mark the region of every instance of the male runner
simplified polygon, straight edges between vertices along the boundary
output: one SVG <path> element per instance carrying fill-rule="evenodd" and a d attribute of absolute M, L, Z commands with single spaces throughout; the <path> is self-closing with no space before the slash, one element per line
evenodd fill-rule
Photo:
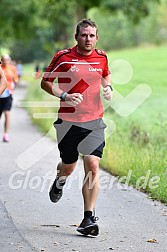
<path fill-rule="evenodd" d="M 98 178 L 99 168 L 99 162 L 103 152 L 104 144 L 104 129 L 106 126 L 102 120 L 103 112 L 103 108 L 100 96 L 100 88 L 102 83 L 103 89 L 103 95 L 106 100 L 111 100 L 112 96 L 112 91 L 110 73 L 108 67 L 107 56 L 103 51 L 95 49 L 98 38 L 97 25 L 89 19 L 85 19 L 77 24 L 75 38 L 78 44 L 70 49 L 66 49 L 58 52 L 53 58 L 50 64 L 47 68 L 44 76 L 41 82 L 41 87 L 50 94 L 60 98 L 60 108 L 58 112 L 58 118 L 54 125 L 57 132 L 58 146 L 62 162 L 58 164 L 57 168 L 58 172 L 49 194 L 52 202 L 56 202 L 61 198 L 63 191 L 63 187 L 67 178 L 73 171 L 77 162 L 79 152 L 83 155 L 85 178 L 90 178 L 84 181 L 82 190 L 84 203 L 84 217 L 77 231 L 85 235 L 90 235 L 97 236 L 99 232 L 99 228 L 94 215 L 94 210 L 98 193 L 99 182 Z M 53 83 L 56 77 L 58 80 L 59 87 Z"/>

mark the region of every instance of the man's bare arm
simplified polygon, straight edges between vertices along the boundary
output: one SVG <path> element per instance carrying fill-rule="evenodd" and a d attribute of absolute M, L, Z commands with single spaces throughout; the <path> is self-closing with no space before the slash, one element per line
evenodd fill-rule
<path fill-rule="evenodd" d="M 102 81 L 101 83 L 103 87 L 103 93 L 104 91 L 103 95 L 106 100 L 110 100 L 112 99 L 113 91 L 111 84 L 112 83 L 111 79 L 111 75 L 109 75 L 107 76 L 103 78 L 102 77 Z"/>
<path fill-rule="evenodd" d="M 59 98 L 61 98 L 62 94 L 65 94 L 65 99 L 64 99 L 68 104 L 72 106 L 76 106 L 77 105 L 83 101 L 83 97 L 82 94 L 78 93 L 69 94 L 65 92 L 62 91 L 58 86 L 53 84 L 52 82 L 43 80 L 41 82 L 41 88 L 51 95 L 55 96 Z"/>

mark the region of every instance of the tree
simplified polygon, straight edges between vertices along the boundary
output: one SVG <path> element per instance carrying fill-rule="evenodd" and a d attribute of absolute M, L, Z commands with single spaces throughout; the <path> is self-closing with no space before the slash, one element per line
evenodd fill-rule
<path fill-rule="evenodd" d="M 111 12 L 116 12 L 121 11 L 134 23 L 138 23 L 142 17 L 145 17 L 149 15 L 150 13 L 150 3 L 160 3 L 160 0 L 121 0 L 111 0 L 113 1 L 107 0 L 103 0 L 105 1 L 101 1 L 101 6 Z"/>
<path fill-rule="evenodd" d="M 87 16 L 87 12 L 93 7 L 96 6 L 99 10 L 114 14 L 121 12 L 130 20 L 135 23 L 139 22 L 142 17 L 149 15 L 150 7 L 150 3 L 158 3 L 159 0 L 109 0 L 79 0 L 81 1 L 73 0 L 30 0 L 26 1 L 18 0 L 0 0 L 0 45 L 11 46 L 19 40 L 26 44 L 26 42 L 33 44 L 37 41 L 41 46 L 40 50 L 51 54 L 55 51 L 61 48 L 71 46 L 73 43 L 72 35 L 74 32 L 75 25 L 78 21 Z M 44 55 L 40 53 L 37 55 Z"/>
<path fill-rule="evenodd" d="M 68 25 L 85 17 L 87 12 L 90 8 L 95 7 L 106 9 L 112 13 L 118 12 L 120 10 L 126 15 L 134 22 L 138 22 L 143 16 L 148 16 L 150 7 L 150 2 L 159 3 L 160 0 L 114 0 L 79 0 L 81 1 L 74 0 L 68 1 L 70 0 L 31 0 L 27 1 L 17 0 L 0 0 L 0 26 L 1 28 L 0 35 L 6 38 L 18 38 L 25 39 L 31 38 L 34 34 L 39 25 L 43 28 L 43 24 L 47 19 L 52 27 L 56 26 L 55 31 L 59 32 L 59 27 L 64 28 L 68 27 Z"/>
<path fill-rule="evenodd" d="M 1 35 L 5 38 L 19 38 L 23 39 L 32 37 L 34 33 L 36 25 L 37 25 L 37 21 L 39 14 L 40 1 L 38 0 L 32 0 L 28 1 L 16 0 L 15 1 L 11 0 L 0 0 L 0 22 L 1 32 L 0 30 Z"/>

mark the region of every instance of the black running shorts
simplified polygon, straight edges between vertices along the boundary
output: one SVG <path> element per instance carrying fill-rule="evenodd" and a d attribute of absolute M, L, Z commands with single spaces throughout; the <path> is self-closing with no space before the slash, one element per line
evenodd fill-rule
<path fill-rule="evenodd" d="M 60 152 L 60 156 L 63 162 L 67 164 L 71 164 L 77 161 L 79 153 L 83 155 L 93 155 L 97 156 L 101 158 L 102 157 L 103 149 L 105 145 L 104 136 L 104 130 L 106 126 L 101 118 L 93 121 L 80 123 L 65 121 L 59 118 L 58 120 L 54 122 L 54 126 L 56 129 L 58 143 L 58 147 Z"/>
<path fill-rule="evenodd" d="M 0 112 L 6 111 L 10 111 L 12 106 L 12 99 L 13 101 L 12 95 L 9 96 L 4 98 L 0 98 Z"/>

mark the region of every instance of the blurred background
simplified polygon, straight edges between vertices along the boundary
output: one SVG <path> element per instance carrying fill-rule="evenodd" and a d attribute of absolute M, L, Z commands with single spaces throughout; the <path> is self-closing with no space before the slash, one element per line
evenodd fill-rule
<path fill-rule="evenodd" d="M 40 60 L 44 61 L 60 49 L 74 45 L 74 36 L 75 26 L 78 21 L 85 17 L 91 18 L 98 23 L 100 39 L 98 43 L 98 47 L 106 51 L 125 48 L 133 47 L 141 45 L 145 46 L 152 45 L 159 45 L 164 44 L 167 40 L 167 0 L 111 0 L 95 1 L 83 0 L 79 1 L 73 0 L 69 1 L 65 0 L 30 0 L 24 2 L 20 0 L 13 1 L 11 0 L 1 0 L 0 3 L 0 40 L 1 54 L 6 49 L 8 49 L 12 58 L 16 60 L 20 60 L 24 63 L 31 62 L 35 60 Z"/>
<path fill-rule="evenodd" d="M 167 157 L 166 153 L 167 149 L 167 115 L 166 111 L 167 103 L 166 95 L 167 69 L 167 0 L 95 0 L 82 0 L 78 1 L 74 0 L 31 0 L 27 1 L 17 0 L 0 0 L 0 54 L 9 53 L 12 59 L 23 64 L 23 73 L 21 81 L 27 82 L 26 96 L 23 98 L 27 101 L 53 101 L 56 99 L 44 93 L 40 88 L 40 81 L 42 73 L 56 52 L 67 47 L 71 47 L 75 44 L 74 37 L 76 23 L 85 17 L 90 18 L 97 22 L 99 29 L 99 39 L 97 47 L 107 52 L 112 73 L 119 76 L 123 70 L 121 66 L 112 71 L 112 63 L 117 60 L 123 60 L 129 63 L 133 70 L 133 76 L 127 81 L 126 85 L 121 85 L 113 81 L 113 86 L 121 95 L 126 96 L 134 90 L 139 84 L 144 83 L 150 87 L 152 92 L 149 98 L 139 107 L 132 113 L 125 117 L 120 116 L 111 108 L 106 110 L 106 116 L 115 122 L 116 129 L 112 136 L 107 140 L 104 155 L 100 165 L 116 176 L 126 176 L 131 169 L 132 175 L 129 183 L 135 187 L 137 179 L 148 174 L 149 170 L 149 179 L 158 176 L 154 189 L 147 184 L 138 189 L 145 191 L 153 198 L 161 201 L 167 203 Z M 34 118 L 33 113 L 53 113 L 57 109 L 53 107 L 47 107 L 43 108 L 35 106 L 31 106 L 27 108 L 34 123 L 36 123 L 44 134 L 48 132 L 55 118 Z"/>

